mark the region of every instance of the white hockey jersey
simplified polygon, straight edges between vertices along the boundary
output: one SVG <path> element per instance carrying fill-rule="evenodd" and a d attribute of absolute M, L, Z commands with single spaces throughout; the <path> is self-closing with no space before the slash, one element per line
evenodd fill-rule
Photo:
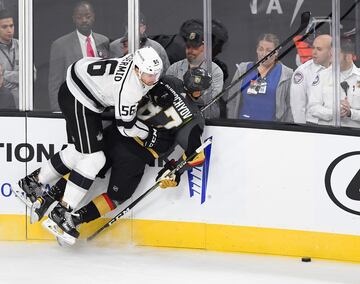
<path fill-rule="evenodd" d="M 133 137 L 137 136 L 144 140 L 147 136 L 148 132 L 148 127 L 136 118 L 137 106 L 142 97 L 152 88 L 143 84 L 139 79 L 134 70 L 133 65 L 133 55 L 130 54 L 121 58 L 104 59 L 91 57 L 85 57 L 74 63 L 68 68 L 67 73 L 66 82 L 69 89 L 75 98 L 82 104 L 89 109 L 95 112 L 100 113 L 104 111 L 105 107 L 115 106 L 115 117 L 120 132 L 125 136 Z"/>

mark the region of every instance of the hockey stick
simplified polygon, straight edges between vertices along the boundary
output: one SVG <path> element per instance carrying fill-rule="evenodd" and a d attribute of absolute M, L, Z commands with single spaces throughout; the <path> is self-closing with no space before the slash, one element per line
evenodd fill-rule
<path fill-rule="evenodd" d="M 359 4 L 360 0 L 356 0 L 344 14 L 340 17 L 340 21 L 341 21 L 348 16 L 355 7 Z M 278 60 L 280 60 L 284 57 L 295 48 L 295 43 L 294 43 L 283 52 L 279 55 Z M 313 31 L 310 31 L 306 33 L 299 39 L 296 41 L 303 41 L 308 38 L 312 33 L 313 35 Z M 321 23 L 317 23 L 313 30 L 315 30 L 314 31 L 318 29 L 323 25 L 326 23 L 324 22 L 319 22 Z M 332 13 L 329 13 L 327 17 L 325 18 L 330 18 L 332 17 Z"/>
<path fill-rule="evenodd" d="M 359 4 L 360 0 L 356 0 L 344 14 L 340 17 L 340 21 L 341 21 L 348 16 L 355 7 Z M 279 61 L 284 57 L 290 53 L 295 47 L 295 43 L 291 45 L 282 52 L 277 58 Z M 299 39 L 296 41 L 303 41 L 307 39 L 314 32 L 311 30 L 306 33 Z M 227 98 L 226 102 L 230 101 L 235 97 L 241 92 L 244 90 L 240 89 L 233 93 L 231 97 Z M 317 24 L 316 25 L 314 29 L 315 30 L 319 29 L 326 22 L 321 22 Z M 328 18 L 332 17 L 332 13 L 329 13 L 327 17 Z M 227 90 L 231 88 L 235 83 L 235 81 L 228 89 Z M 244 74 L 245 75 L 248 73 Z"/>
<path fill-rule="evenodd" d="M 303 12 L 301 16 L 301 22 L 299 27 L 298 30 L 291 35 L 276 47 L 268 54 L 257 62 L 248 70 L 233 82 L 229 85 L 217 95 L 211 99 L 208 103 L 201 108 L 200 111 L 203 112 L 207 109 L 217 101 L 225 94 L 235 85 L 246 76 L 254 70 L 262 63 L 272 56 L 287 44 L 291 41 L 292 41 L 295 36 L 299 34 L 308 26 L 310 19 L 310 12 Z"/>
<path fill-rule="evenodd" d="M 93 239 L 100 233 L 104 230 L 112 225 L 119 219 L 125 215 L 127 213 L 137 204 L 160 185 L 160 181 L 157 181 L 152 187 L 147 190 L 139 197 L 135 200 L 128 206 L 120 212 L 115 216 L 108 222 L 101 227 L 86 239 L 86 241 L 90 241 Z M 169 176 L 177 172 L 187 164 L 187 162 L 194 158 L 195 156 L 208 146 L 212 142 L 211 138 L 208 138 L 202 145 L 195 150 L 195 152 L 185 159 L 177 164 L 176 168 L 169 172 L 167 176 Z"/>

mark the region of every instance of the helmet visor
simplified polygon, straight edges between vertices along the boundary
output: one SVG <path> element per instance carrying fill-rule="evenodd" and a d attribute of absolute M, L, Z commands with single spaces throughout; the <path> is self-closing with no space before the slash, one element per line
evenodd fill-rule
<path fill-rule="evenodd" d="M 155 74 L 151 74 L 144 72 L 140 72 L 140 77 L 142 82 L 146 85 L 151 86 L 157 83 L 159 80 L 161 73 L 161 72 Z"/>

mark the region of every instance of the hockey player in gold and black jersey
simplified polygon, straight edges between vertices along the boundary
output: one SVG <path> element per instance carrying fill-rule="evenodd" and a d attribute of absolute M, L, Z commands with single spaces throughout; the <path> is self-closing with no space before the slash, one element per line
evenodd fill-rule
<path fill-rule="evenodd" d="M 71 220 L 63 220 L 73 228 L 82 223 L 91 221 L 111 211 L 117 206 L 132 196 L 143 175 L 146 164 L 153 164 L 155 159 L 166 157 L 171 153 L 176 145 L 180 145 L 184 152 L 182 159 L 192 154 L 201 144 L 201 137 L 204 126 L 204 119 L 196 102 L 202 91 L 208 88 L 211 84 L 211 77 L 203 68 L 192 68 L 184 76 L 184 82 L 172 76 L 164 76 L 148 94 L 146 99 L 138 109 L 138 119 L 161 132 L 161 140 L 153 147 L 144 147 L 141 139 L 125 137 L 119 133 L 115 123 L 105 129 L 104 134 L 105 147 L 104 151 L 108 162 L 100 173 L 105 173 L 111 166 L 111 173 L 107 192 L 102 194 L 85 206 L 73 213 Z M 35 202 L 31 210 L 31 223 L 39 220 L 45 215 L 47 210 L 54 201 L 61 199 L 66 183 L 66 179 L 62 179 Z M 204 161 L 204 154 L 200 153 L 181 171 L 171 177 L 164 178 L 164 173 L 177 165 L 174 160 L 168 161 L 155 179 L 160 181 L 160 187 L 164 188 L 178 186 L 181 174 L 188 168 L 199 165 Z"/>

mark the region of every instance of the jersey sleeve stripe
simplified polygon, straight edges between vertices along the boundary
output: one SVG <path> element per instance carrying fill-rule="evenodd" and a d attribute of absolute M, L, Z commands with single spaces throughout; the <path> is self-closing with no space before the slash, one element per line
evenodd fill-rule
<path fill-rule="evenodd" d="M 143 123 L 137 120 L 135 124 L 135 126 L 139 129 L 148 133 L 149 131 L 148 127 Z"/>
<path fill-rule="evenodd" d="M 126 129 L 130 129 L 135 125 L 137 120 L 136 121 L 136 117 L 132 120 L 127 122 L 120 119 L 116 119 L 116 123 L 117 127 L 124 127 Z"/>
<path fill-rule="evenodd" d="M 104 107 L 93 95 L 89 90 L 83 83 L 79 77 L 77 75 L 75 71 L 75 69 L 76 61 L 71 67 L 71 77 L 74 83 L 78 86 L 85 97 L 86 97 L 95 103 L 98 108 L 104 108 Z"/>
<path fill-rule="evenodd" d="M 122 82 L 119 93 L 119 100 L 118 109 L 119 107 L 118 111 L 120 116 L 121 116 L 121 96 L 124 85 L 125 82 L 130 70 L 131 70 L 133 63 L 134 62 L 131 62 L 126 72 L 125 77 Z"/>

